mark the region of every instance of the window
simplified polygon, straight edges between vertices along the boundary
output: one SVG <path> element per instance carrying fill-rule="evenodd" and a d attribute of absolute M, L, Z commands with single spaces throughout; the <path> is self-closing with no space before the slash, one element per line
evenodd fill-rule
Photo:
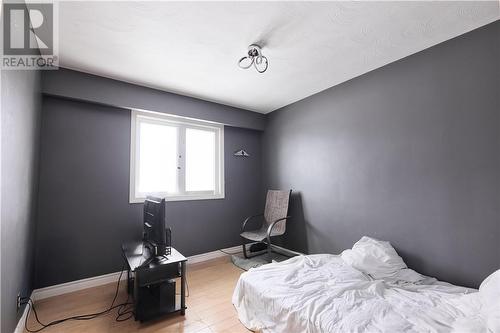
<path fill-rule="evenodd" d="M 144 111 L 133 110 L 131 122 L 131 156 L 130 179 L 130 202 L 143 202 L 147 194 L 166 198 L 171 201 L 179 200 L 224 199 L 223 125 L 208 122 Z"/>

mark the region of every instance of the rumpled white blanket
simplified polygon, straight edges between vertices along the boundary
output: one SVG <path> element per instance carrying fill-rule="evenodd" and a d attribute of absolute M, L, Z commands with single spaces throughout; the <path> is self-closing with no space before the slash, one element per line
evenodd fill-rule
<path fill-rule="evenodd" d="M 382 280 L 376 280 L 345 263 L 340 256 L 325 254 L 298 256 L 283 262 L 265 265 L 242 274 L 235 289 L 232 300 L 242 323 L 251 330 L 265 332 L 307 333 L 346 332 L 461 332 L 461 327 L 454 324 L 458 322 L 469 323 L 467 319 L 474 315 L 476 310 L 466 302 L 460 301 L 464 295 L 477 292 L 477 290 L 456 286 L 423 276 L 409 269 L 404 269 L 396 275 Z M 463 327 L 463 332 L 468 332 L 471 328 Z M 475 323 L 475 329 L 479 329 L 479 323 Z"/>

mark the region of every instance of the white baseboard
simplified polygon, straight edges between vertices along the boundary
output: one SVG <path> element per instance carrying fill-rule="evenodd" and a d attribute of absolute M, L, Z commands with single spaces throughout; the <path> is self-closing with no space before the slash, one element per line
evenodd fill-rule
<path fill-rule="evenodd" d="M 120 274 L 120 272 L 112 273 L 94 277 L 78 280 L 34 290 L 31 297 L 34 301 L 43 299 L 64 294 L 102 285 L 112 283 L 117 281 Z M 201 254 L 188 257 L 188 264 L 194 264 L 226 256 L 229 254 L 235 254 L 241 252 L 241 246 L 236 246 L 234 247 L 228 248 Z M 123 273 L 121 280 L 126 280 L 126 273 Z"/>
<path fill-rule="evenodd" d="M 18 322 L 18 323 L 14 331 L 14 333 L 24 333 L 26 316 L 27 316 L 28 312 L 28 309 L 29 305 L 26 305 L 25 307 L 22 315 Z"/>
<path fill-rule="evenodd" d="M 231 254 L 235 254 L 243 251 L 242 250 L 241 244 L 240 246 L 230 247 L 232 248 L 227 248 L 210 252 L 192 256 L 188 257 L 188 262 L 189 264 L 193 264 L 202 262 L 226 256 Z"/>
<path fill-rule="evenodd" d="M 60 284 L 34 290 L 32 294 L 32 299 L 35 301 L 47 298 L 64 294 L 81 290 L 98 286 L 115 282 L 117 281 L 120 275 L 120 271 L 99 276 L 78 280 Z M 126 271 L 122 276 L 121 280 L 126 280 Z"/>

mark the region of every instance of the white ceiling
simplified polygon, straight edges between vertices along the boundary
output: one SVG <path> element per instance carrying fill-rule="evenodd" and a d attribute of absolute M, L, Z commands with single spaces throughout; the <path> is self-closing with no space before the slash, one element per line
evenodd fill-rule
<path fill-rule="evenodd" d="M 225 2 L 85 2 L 59 2 L 59 30 L 60 66 L 69 68 L 259 112 L 267 113 L 379 67 L 496 20 L 500 18 L 498 1 L 482 2 L 449 1 L 433 2 Z M 248 45 L 258 41 L 263 47 L 263 54 L 269 58 L 269 70 L 261 75 L 253 69 L 244 70 L 237 68 L 237 60 L 245 55 Z"/>

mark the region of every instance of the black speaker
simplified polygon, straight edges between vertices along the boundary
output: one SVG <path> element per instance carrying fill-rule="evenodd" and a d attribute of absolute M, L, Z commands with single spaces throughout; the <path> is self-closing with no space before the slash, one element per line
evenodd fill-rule
<path fill-rule="evenodd" d="M 267 249 L 267 244 L 266 244 L 262 242 L 258 242 L 251 245 L 249 250 L 253 253 L 255 252 L 259 252 Z"/>
<path fill-rule="evenodd" d="M 141 321 L 147 320 L 163 314 L 171 312 L 175 310 L 176 284 L 175 280 L 171 279 L 151 285 L 140 287 L 138 292 L 140 293 L 139 298 L 140 302 L 137 307 L 137 311 L 136 318 Z"/>

